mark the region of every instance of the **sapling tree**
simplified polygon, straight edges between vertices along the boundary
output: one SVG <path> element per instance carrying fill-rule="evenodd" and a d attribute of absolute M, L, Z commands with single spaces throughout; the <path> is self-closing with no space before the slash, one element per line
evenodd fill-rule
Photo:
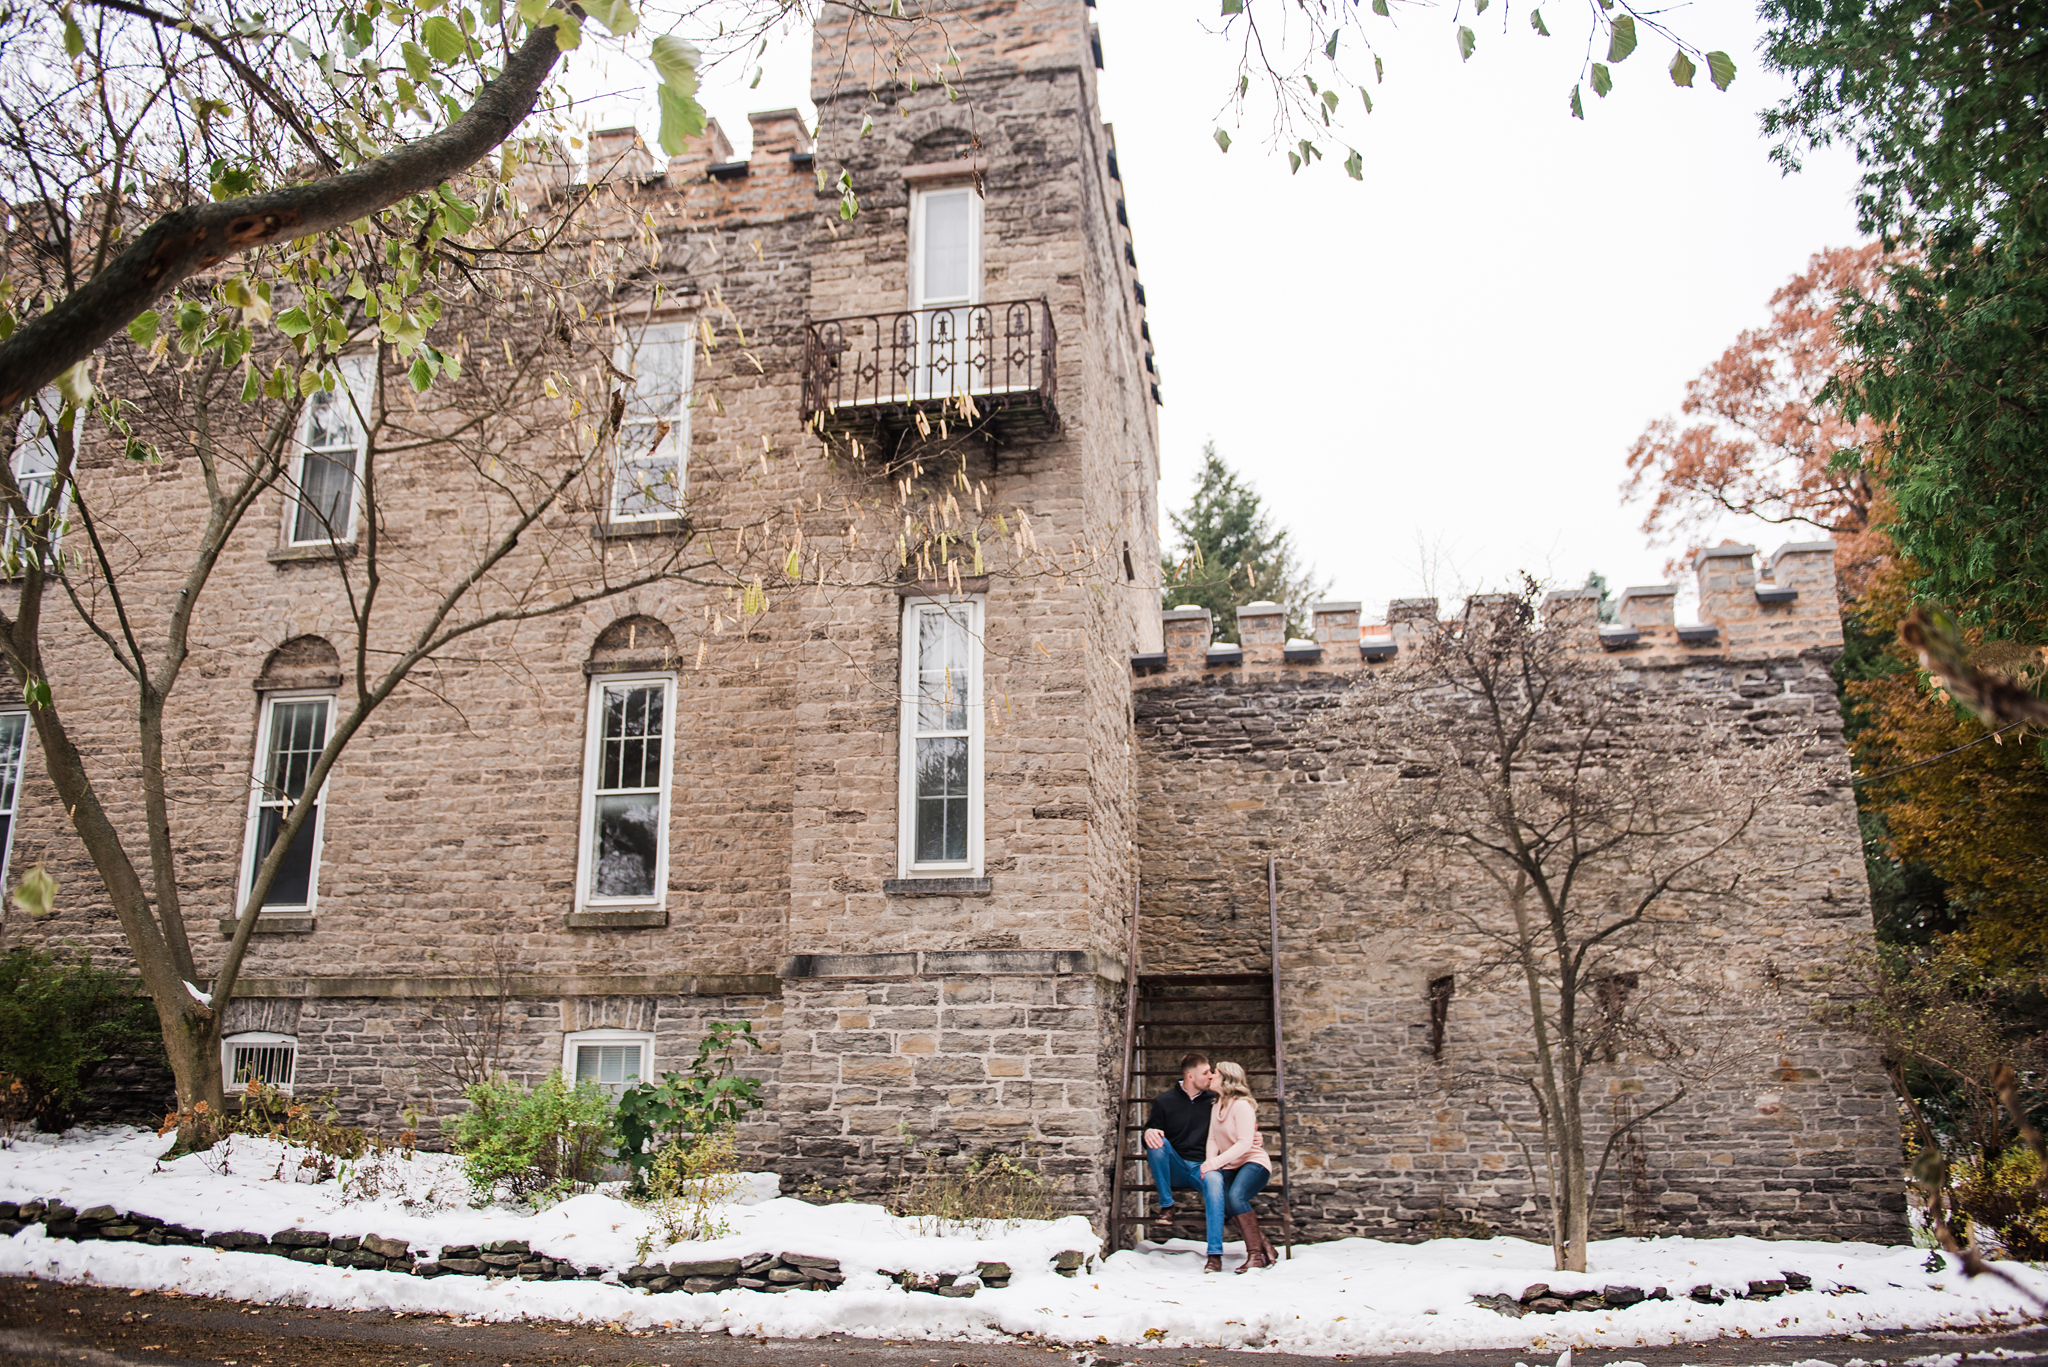
<path fill-rule="evenodd" d="M 1531 1156 L 1531 1178 L 1546 1195 L 1557 1268 L 1584 1271 L 1599 1190 L 1621 1147 L 1705 1084 L 1753 1061 L 1759 1047 L 1755 1009 L 1739 999 L 1756 985 L 1700 981 L 1675 970 L 1664 950 L 1695 929 L 1707 909 L 1737 897 L 1764 867 L 1749 838 L 1769 812 L 1828 782 L 1794 742 L 1721 742 L 1701 725 L 1661 720 L 1625 676 L 1598 657 L 1587 622 L 1542 619 L 1532 582 L 1519 593 L 1474 597 L 1462 619 L 1421 626 L 1399 669 L 1364 676 L 1327 725 L 1352 769 L 1300 840 L 1303 859 L 1332 860 L 1350 873 L 1440 867 L 1457 891 L 1423 909 L 1456 925 L 1471 981 L 1497 985 L 1520 1009 L 1523 1047 L 1460 1070 L 1497 1111 L 1532 1103 L 1535 1124 L 1508 1127 Z M 1605 1063 L 1625 1063 L 1642 1090 L 1599 1131 L 1589 1085 Z"/>

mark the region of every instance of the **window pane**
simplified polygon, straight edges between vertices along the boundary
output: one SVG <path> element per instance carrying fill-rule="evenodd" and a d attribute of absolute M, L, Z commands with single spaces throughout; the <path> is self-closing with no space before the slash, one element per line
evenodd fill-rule
<path fill-rule="evenodd" d="M 230 1088 L 244 1087 L 251 1078 L 270 1086 L 288 1089 L 292 1084 L 295 1046 L 288 1044 L 238 1045 L 232 1047 L 233 1058 L 229 1083 Z"/>
<path fill-rule="evenodd" d="M 604 689 L 604 728 L 600 756 L 599 791 L 659 789 L 665 724 L 665 685 L 654 684 Z"/>
<path fill-rule="evenodd" d="M 348 534 L 354 478 L 355 450 L 351 448 L 332 452 L 309 451 L 303 455 L 301 467 L 301 494 L 293 532 L 294 542 L 314 542 L 343 538 Z"/>
<path fill-rule="evenodd" d="M 27 716 L 19 713 L 0 715 L 0 812 L 12 813 L 16 807 Z"/>
<path fill-rule="evenodd" d="M 295 800 L 303 794 L 310 771 L 325 743 L 328 703 L 324 698 L 273 703 L 270 737 L 270 753 L 265 772 L 266 787 L 261 800 L 272 803 Z"/>
<path fill-rule="evenodd" d="M 919 665 L 918 732 L 963 731 L 967 729 L 969 636 L 965 620 L 941 609 L 919 612 Z"/>
<path fill-rule="evenodd" d="M 688 327 L 664 324 L 621 346 L 617 364 L 635 379 L 626 388 L 625 418 L 617 434 L 611 508 L 614 518 L 673 516 L 681 505 L 685 449 L 682 439 L 683 410 L 688 396 L 690 351 Z"/>
<path fill-rule="evenodd" d="M 347 448 L 351 454 L 361 445 L 361 428 L 357 421 L 352 399 L 343 387 L 338 387 L 331 393 L 321 390 L 308 397 L 306 407 L 304 445 L 315 450 Z"/>
<path fill-rule="evenodd" d="M 600 796 L 595 801 L 596 849 L 590 895 L 601 898 L 650 897 L 654 895 L 659 848 L 660 797 L 658 793 Z"/>
<path fill-rule="evenodd" d="M 641 1076 L 641 1046 L 637 1044 L 608 1044 L 604 1045 L 579 1045 L 576 1053 L 575 1082 L 596 1082 L 616 1096 L 629 1084 L 639 1081 Z"/>
<path fill-rule="evenodd" d="M 625 423 L 618 434 L 619 459 L 614 480 L 612 515 L 619 518 L 677 516 L 682 506 L 682 478 L 679 440 L 666 424 Z"/>
<path fill-rule="evenodd" d="M 297 907 L 308 905 L 313 864 L 313 844 L 319 815 L 316 803 L 293 842 L 263 902 L 264 907 L 282 906 Z M 266 805 L 259 809 L 258 832 L 254 867 L 259 867 L 268 856 L 280 832 L 288 809 L 282 806 Z"/>
<path fill-rule="evenodd" d="M 916 812 L 915 857 L 917 862 L 959 862 L 967 859 L 968 741 L 965 737 L 919 740 L 916 744 Z"/>
<path fill-rule="evenodd" d="M 922 249 L 923 253 L 922 288 L 925 302 L 969 298 L 969 239 L 970 191 L 960 190 L 939 194 L 928 194 L 923 197 Z"/>
<path fill-rule="evenodd" d="M 681 410 L 687 378 L 685 374 L 686 334 L 681 328 L 649 329 L 637 343 L 629 343 L 629 359 L 623 366 L 635 379 L 627 395 L 626 414 L 628 418 L 670 420 Z"/>

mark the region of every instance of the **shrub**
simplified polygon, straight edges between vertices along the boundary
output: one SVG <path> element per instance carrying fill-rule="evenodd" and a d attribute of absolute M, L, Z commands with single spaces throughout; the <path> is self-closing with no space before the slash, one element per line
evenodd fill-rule
<path fill-rule="evenodd" d="M 592 1189 L 602 1177 L 602 1166 L 613 1139 L 613 1100 L 601 1086 L 587 1081 L 571 1087 L 557 1072 L 531 1088 L 502 1077 L 471 1085 L 464 1093 L 471 1109 L 456 1122 L 454 1139 L 477 1204 L 491 1200 L 501 1183 L 517 1201 L 541 1205 Z"/>
<path fill-rule="evenodd" d="M 2042 1176 L 2041 1162 L 2030 1149 L 2014 1146 L 1992 1161 L 1976 1158 L 1961 1160 L 1951 1169 L 1956 1209 L 1967 1218 L 1980 1234 L 1988 1232 L 2011 1258 L 2027 1261 L 2048 1260 L 2048 1201 L 2036 1184 Z"/>
<path fill-rule="evenodd" d="M 761 1081 L 734 1075 L 739 1054 L 760 1046 L 748 1022 L 711 1022 L 687 1073 L 668 1072 L 656 1083 L 642 1083 L 624 1090 L 617 1107 L 618 1158 L 632 1167 L 636 1189 L 645 1186 L 648 1167 L 667 1147 L 734 1128 L 747 1112 L 761 1107 Z"/>
<path fill-rule="evenodd" d="M 159 1021 L 149 1000 L 136 994 L 134 979 L 95 966 L 87 953 L 67 960 L 27 946 L 0 952 L 0 1118 L 12 1123 L 31 1119 L 39 1128 L 57 1132 L 70 1123 L 96 1074 L 116 1055 L 163 1060 Z"/>
<path fill-rule="evenodd" d="M 666 1236 L 667 1243 L 721 1238 L 732 1231 L 717 1209 L 740 1193 L 742 1182 L 733 1132 L 729 1127 L 710 1130 L 661 1144 L 647 1163 L 641 1179 L 645 1202 Z M 644 1261 L 656 1247 L 652 1234 L 643 1239 L 639 1254 Z"/>
<path fill-rule="evenodd" d="M 886 1204 L 894 1214 L 924 1221 L 930 1233 L 941 1233 L 951 1226 L 964 1226 L 978 1233 L 990 1225 L 1007 1225 L 1022 1221 L 1057 1219 L 1062 1213 L 1056 1194 L 1044 1175 L 1016 1156 L 989 1150 L 969 1160 L 963 1167 L 940 1168 L 935 1157 L 927 1154 L 924 1171 L 901 1178 Z"/>

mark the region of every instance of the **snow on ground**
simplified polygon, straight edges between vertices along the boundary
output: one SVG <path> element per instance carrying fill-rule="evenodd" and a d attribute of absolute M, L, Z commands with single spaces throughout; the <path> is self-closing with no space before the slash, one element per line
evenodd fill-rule
<path fill-rule="evenodd" d="M 1968 1283 L 1952 1270 L 1927 1274 L 1921 1248 L 1728 1238 L 1599 1241 L 1589 1275 L 1553 1273 L 1547 1247 L 1507 1238 L 1396 1245 L 1355 1238 L 1301 1247 L 1280 1267 L 1244 1275 L 1203 1275 L 1200 1245 L 1181 1241 L 1116 1253 L 1070 1280 L 1054 1274 L 1050 1259 L 1063 1248 L 1098 1252 L 1099 1242 L 1080 1216 L 983 1232 L 939 1231 L 866 1204 L 815 1206 L 756 1190 L 724 1211 L 729 1237 L 654 1250 L 651 1262 L 788 1251 L 839 1258 L 848 1280 L 832 1292 L 649 1294 L 604 1281 L 500 1282 L 309 1266 L 266 1254 L 49 1239 L 37 1225 L 0 1242 L 0 1272 L 297 1305 L 435 1313 L 495 1320 L 538 1318 L 796 1338 L 838 1333 L 862 1337 L 984 1339 L 1028 1333 L 1064 1342 L 1181 1347 L 1269 1347 L 1309 1353 L 1635 1346 L 1715 1339 L 2021 1324 L 2032 1317 L 2025 1297 L 1990 1278 Z M 624 1270 L 654 1225 L 648 1214 L 610 1194 L 587 1194 L 540 1212 L 469 1207 L 454 1159 L 421 1153 L 374 1198 L 348 1199 L 342 1183 L 292 1181 L 294 1156 L 277 1146 L 236 1139 L 227 1152 L 158 1162 L 166 1142 L 143 1130 L 20 1136 L 0 1157 L 0 1199 L 57 1198 L 80 1209 L 104 1203 L 195 1228 L 272 1234 L 288 1227 L 406 1239 L 426 1257 L 449 1245 L 522 1238 L 550 1257 Z M 1617 1310 L 1510 1318 L 1471 1302 L 1476 1295 L 1518 1294 L 1535 1281 L 1568 1291 L 1614 1285 L 1669 1288 L 1676 1299 Z M 983 1260 L 1012 1265 L 1011 1286 L 952 1299 L 903 1290 L 881 1272 L 970 1272 Z M 1814 1289 L 1759 1302 L 1695 1303 L 1685 1293 L 1702 1282 L 1737 1291 L 1788 1270 L 1811 1276 Z M 2048 1294 L 2048 1271 L 2004 1264 L 2038 1294 Z"/>

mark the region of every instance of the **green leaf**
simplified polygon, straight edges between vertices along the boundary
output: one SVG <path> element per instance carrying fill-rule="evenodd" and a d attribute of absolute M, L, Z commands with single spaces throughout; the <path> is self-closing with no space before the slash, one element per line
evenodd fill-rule
<path fill-rule="evenodd" d="M 1570 111 L 1573 118 L 1584 120 L 1584 112 L 1579 85 L 1575 85 L 1570 98 Z"/>
<path fill-rule="evenodd" d="M 83 55 L 85 44 L 83 33 L 67 8 L 63 13 L 63 43 L 67 59 L 75 59 Z"/>
<path fill-rule="evenodd" d="M 1626 59 L 1636 48 L 1638 41 L 1633 15 L 1623 14 L 1612 21 L 1610 44 L 1607 61 L 1618 63 Z"/>
<path fill-rule="evenodd" d="M 1327 59 L 1335 61 L 1341 31 L 1332 33 L 1324 49 Z"/>
<path fill-rule="evenodd" d="M 705 110 L 688 94 L 664 83 L 657 91 L 660 114 L 659 142 L 665 154 L 671 157 L 680 156 L 686 149 L 688 140 L 701 134 L 705 127 Z"/>
<path fill-rule="evenodd" d="M 1611 72 L 1604 64 L 1595 62 L 1592 66 L 1592 84 L 1597 96 L 1605 98 L 1612 88 Z"/>
<path fill-rule="evenodd" d="M 1457 31 L 1457 45 L 1462 60 L 1469 60 L 1476 46 L 1476 36 L 1471 28 L 1460 25 Z"/>
<path fill-rule="evenodd" d="M 1715 51 L 1705 54 L 1710 78 L 1717 89 L 1725 91 L 1735 78 L 1736 66 L 1731 57 L 1724 51 Z"/>
<path fill-rule="evenodd" d="M 1383 61 L 1376 53 L 1374 58 L 1375 68 L 1375 77 L 1376 83 L 1383 83 L 1384 66 Z"/>
<path fill-rule="evenodd" d="M 1301 158 L 1297 153 L 1290 151 L 1288 154 L 1291 174 L 1298 173 L 1302 163 Z"/>
<path fill-rule="evenodd" d="M 296 338 L 304 335 L 312 329 L 312 322 L 303 307 L 296 306 L 276 316 L 275 323 L 276 327 L 287 335 Z"/>
<path fill-rule="evenodd" d="M 1387 0 L 1372 0 L 1372 9 L 1374 13 L 1383 17 L 1390 17 Z"/>
<path fill-rule="evenodd" d="M 1674 85 L 1681 87 L 1691 87 L 1697 68 L 1684 51 L 1680 50 L 1674 56 L 1669 68 L 1670 75 Z"/>
<path fill-rule="evenodd" d="M 154 310 L 147 310 L 133 319 L 128 326 L 127 331 L 131 340 L 137 347 L 148 348 L 154 341 L 160 325 L 160 315 Z"/>
<path fill-rule="evenodd" d="M 685 40 L 671 34 L 657 37 L 652 43 L 650 56 L 664 86 L 675 89 L 679 95 L 692 96 L 697 88 L 698 50 Z"/>
<path fill-rule="evenodd" d="M 93 398 L 95 391 L 86 363 L 82 361 L 63 371 L 54 382 L 66 406 L 77 407 L 84 405 Z"/>
<path fill-rule="evenodd" d="M 444 15 L 435 15 L 425 20 L 421 26 L 421 35 L 428 51 L 436 61 L 445 64 L 452 63 L 463 57 L 468 52 L 468 40 L 456 24 Z"/>
<path fill-rule="evenodd" d="M 252 402 L 260 395 L 262 388 L 262 378 L 252 364 L 245 371 L 245 381 L 240 395 L 242 403 Z"/>
<path fill-rule="evenodd" d="M 1359 86 L 1358 91 L 1366 112 L 1369 114 L 1373 111 L 1373 103 L 1369 93 L 1363 86 Z"/>
<path fill-rule="evenodd" d="M 433 384 L 433 370 L 424 355 L 415 359 L 408 373 L 408 378 L 416 392 L 425 392 Z"/>
<path fill-rule="evenodd" d="M 1222 152 L 1227 153 L 1231 144 L 1231 139 L 1226 130 L 1219 127 L 1214 130 L 1213 137 Z"/>
<path fill-rule="evenodd" d="M 1539 10 L 1531 10 L 1531 26 L 1539 35 L 1547 37 L 1551 35 L 1541 15 Z"/>
<path fill-rule="evenodd" d="M 401 52 L 408 74 L 414 82 L 424 81 L 432 70 L 431 62 L 427 54 L 416 44 L 408 40 L 401 44 Z"/>
<path fill-rule="evenodd" d="M 608 31 L 616 36 L 624 36 L 635 32 L 639 25 L 639 17 L 628 0 L 583 0 L 582 7 L 587 15 L 598 20 Z"/>
<path fill-rule="evenodd" d="M 1221 16 L 1227 16 L 1243 13 L 1243 0 L 1221 0 Z"/>
<path fill-rule="evenodd" d="M 1475 14 L 1481 14 L 1489 7 L 1490 0 L 1475 0 Z"/>
<path fill-rule="evenodd" d="M 1362 155 L 1355 149 L 1351 149 L 1349 155 L 1343 165 L 1348 176 L 1356 181 L 1362 181 Z"/>
<path fill-rule="evenodd" d="M 1329 111 L 1334 112 L 1339 102 L 1339 95 L 1333 88 L 1322 92 L 1322 99 L 1324 104 Z"/>
<path fill-rule="evenodd" d="M 40 710 L 51 705 L 51 690 L 46 679 L 39 677 L 32 677 L 24 684 L 24 698 L 30 707 Z"/>

